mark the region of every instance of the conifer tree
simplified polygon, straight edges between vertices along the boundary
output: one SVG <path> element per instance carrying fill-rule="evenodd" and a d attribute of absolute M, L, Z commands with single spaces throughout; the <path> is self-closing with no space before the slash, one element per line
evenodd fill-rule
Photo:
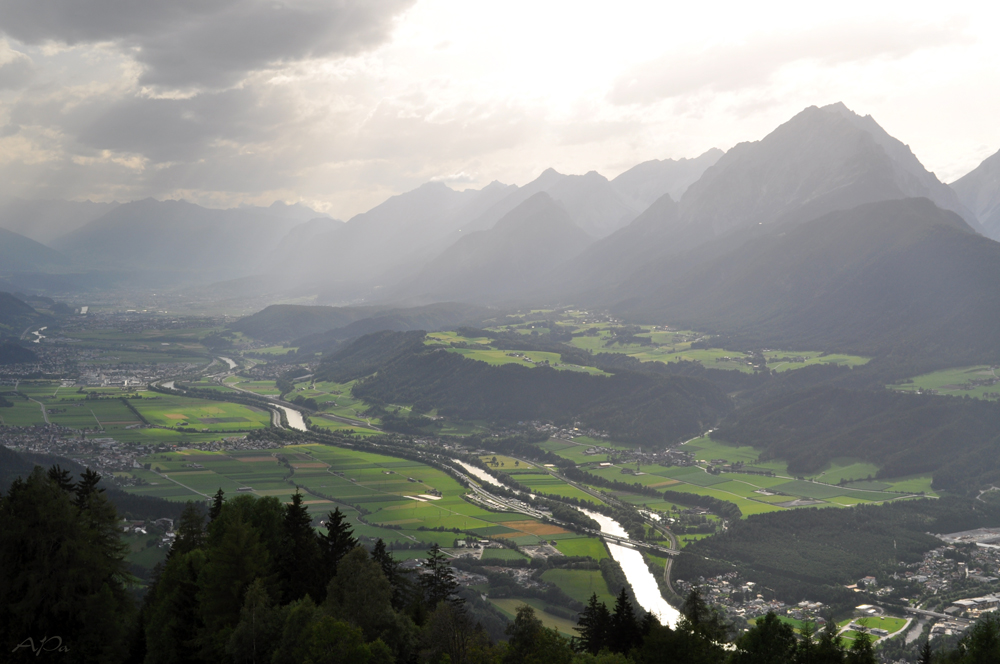
<path fill-rule="evenodd" d="M 5 496 L 0 496 L 0 650 L 6 658 L 30 637 L 36 645 L 45 637 L 56 637 L 73 652 L 66 661 L 117 661 L 126 654 L 126 627 L 134 610 L 125 585 L 129 579 L 124 558 L 128 548 L 121 542 L 116 510 L 100 492 L 92 490 L 101 477 L 91 471 L 84 475 L 91 490 L 75 500 L 66 489 L 59 470 L 47 473 L 38 467 L 25 479 L 15 479 Z M 46 647 L 51 649 L 60 645 L 51 640 Z"/>
<path fill-rule="evenodd" d="M 410 585 L 399 568 L 399 564 L 388 550 L 383 540 L 379 537 L 372 551 L 372 558 L 381 568 L 386 578 L 390 583 L 392 588 L 392 605 L 396 610 L 400 610 L 405 606 Z"/>
<path fill-rule="evenodd" d="M 844 652 L 842 642 L 837 632 L 836 623 L 832 620 L 828 620 L 824 628 L 821 633 L 813 655 L 813 661 L 817 664 L 840 664 L 844 658 Z"/>
<path fill-rule="evenodd" d="M 76 496 L 75 503 L 78 508 L 82 509 L 86 509 L 89 496 L 94 493 L 103 493 L 104 489 L 97 489 L 97 484 L 101 481 L 101 476 L 97 473 L 88 467 L 81 476 L 81 478 L 75 489 Z"/>
<path fill-rule="evenodd" d="M 593 593 L 585 609 L 580 615 L 576 629 L 580 634 L 579 645 L 582 650 L 595 655 L 608 646 L 608 639 L 611 626 L 611 615 L 605 603 L 598 601 L 596 593 Z"/>
<path fill-rule="evenodd" d="M 75 493 L 76 489 L 76 485 L 72 480 L 71 473 L 67 470 L 63 469 L 58 464 L 51 467 L 48 471 L 47 475 L 60 489 L 68 493 Z"/>
<path fill-rule="evenodd" d="M 209 511 L 209 521 L 215 521 L 220 516 L 225 499 L 223 490 L 220 487 L 214 495 L 212 504 Z"/>
<path fill-rule="evenodd" d="M 630 601 L 625 587 L 623 587 L 616 600 L 615 607 L 610 619 L 610 631 L 608 641 L 608 645 L 613 652 L 626 654 L 634 647 L 641 644 L 641 636 L 638 621 L 635 616 L 634 610 Z"/>
<path fill-rule="evenodd" d="M 425 591 L 425 597 L 428 605 L 432 610 L 440 601 L 450 601 L 457 606 L 463 604 L 464 600 L 453 597 L 459 586 L 451 566 L 447 564 L 446 559 L 438 544 L 434 543 L 432 547 L 428 552 L 425 567 L 429 572 L 420 575 L 420 583 Z"/>
<path fill-rule="evenodd" d="M 297 489 L 290 504 L 285 506 L 282 524 L 281 547 L 278 552 L 277 569 L 282 587 L 282 604 L 304 597 L 311 592 L 319 602 L 325 593 L 325 586 L 321 586 L 319 572 L 321 557 L 318 539 L 312 527 L 307 508 L 302 503 L 302 495 Z"/>
<path fill-rule="evenodd" d="M 322 561 L 322 576 L 327 583 L 336 573 L 336 567 L 341 559 L 358 545 L 357 539 L 353 537 L 353 531 L 338 506 L 334 511 L 329 513 L 325 525 L 328 533 L 320 536 L 320 546 Z"/>
<path fill-rule="evenodd" d="M 933 657 L 929 639 L 923 642 L 920 649 L 920 657 L 919 664 L 932 664 Z"/>
<path fill-rule="evenodd" d="M 182 512 L 178 522 L 175 539 L 168 554 L 168 558 L 176 554 L 185 554 L 202 547 L 205 540 L 205 531 L 204 514 L 199 506 L 189 500 Z"/>
<path fill-rule="evenodd" d="M 855 637 L 852 645 L 847 654 L 846 661 L 847 664 L 877 664 L 877 658 L 875 654 L 871 636 L 866 632 L 861 632 Z"/>

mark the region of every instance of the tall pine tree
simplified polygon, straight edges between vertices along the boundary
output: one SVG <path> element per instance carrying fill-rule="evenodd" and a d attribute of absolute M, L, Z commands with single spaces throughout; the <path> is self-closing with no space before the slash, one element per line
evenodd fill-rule
<path fill-rule="evenodd" d="M 609 644 L 611 651 L 626 654 L 633 648 L 641 645 L 641 635 L 639 625 L 625 587 L 623 587 L 617 597 L 614 610 L 611 616 L 610 623 Z"/>
<path fill-rule="evenodd" d="M 326 592 L 319 575 L 321 560 L 320 547 L 306 507 L 302 503 L 302 495 L 297 489 L 291 503 L 285 506 L 282 524 L 282 543 L 278 553 L 277 569 L 282 588 L 282 603 L 300 599 L 311 593 L 316 601 L 321 601 Z"/>
<path fill-rule="evenodd" d="M 605 603 L 598 601 L 596 593 L 593 593 L 585 609 L 580 615 L 576 629 L 580 634 L 578 642 L 581 649 L 595 655 L 609 645 L 609 634 L 611 627 L 611 615 Z"/>
<path fill-rule="evenodd" d="M 441 552 L 438 544 L 434 543 L 428 554 L 425 565 L 426 572 L 420 575 L 420 584 L 424 588 L 427 605 L 433 610 L 439 602 L 450 601 L 457 606 L 465 601 L 454 596 L 459 586 L 455 578 L 453 569 L 447 562 L 445 555 Z"/>

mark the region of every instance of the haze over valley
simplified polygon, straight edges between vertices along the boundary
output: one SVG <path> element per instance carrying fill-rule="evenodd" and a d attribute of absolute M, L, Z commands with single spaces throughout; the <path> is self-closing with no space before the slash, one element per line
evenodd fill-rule
<path fill-rule="evenodd" d="M 0 3 L 0 169 L 7 183 L 0 197 L 0 644 L 15 662 L 53 653 L 80 662 L 708 663 L 1000 662 L 1000 238 L 1000 136 L 984 86 L 1000 57 L 982 28 L 991 16 L 962 6 L 907 18 L 864 5 L 841 8 L 855 23 L 786 11 L 714 13 L 628 4 L 613 14 L 584 7 L 507 7 L 488 16 L 459 3 L 392 1 L 221 5 L 45 11 L 22 2 Z"/>

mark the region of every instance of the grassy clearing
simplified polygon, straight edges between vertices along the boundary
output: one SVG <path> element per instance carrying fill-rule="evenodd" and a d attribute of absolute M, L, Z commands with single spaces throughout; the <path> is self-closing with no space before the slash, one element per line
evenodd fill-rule
<path fill-rule="evenodd" d="M 603 542 L 595 538 L 583 537 L 571 537 L 573 538 L 558 539 L 556 547 L 560 552 L 567 556 L 588 556 L 596 560 L 600 560 L 609 556 L 607 549 Z"/>
<path fill-rule="evenodd" d="M 866 364 L 871 358 L 841 354 L 827 354 L 817 351 L 790 351 L 772 350 L 764 353 L 768 368 L 774 371 L 783 372 L 817 364 L 839 364 L 854 367 Z"/>
<path fill-rule="evenodd" d="M 997 374 L 997 369 L 989 365 L 980 365 L 976 366 L 956 368 L 929 373 L 914 377 L 901 384 L 889 385 L 890 389 L 911 392 L 924 392 L 952 396 L 968 396 L 974 398 L 993 400 L 1000 399 L 1000 386 L 996 385 L 1000 380 Z"/>

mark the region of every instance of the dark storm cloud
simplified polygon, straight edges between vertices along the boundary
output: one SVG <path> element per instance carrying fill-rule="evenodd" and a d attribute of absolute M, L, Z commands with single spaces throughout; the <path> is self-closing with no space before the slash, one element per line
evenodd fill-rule
<path fill-rule="evenodd" d="M 50 41 L 72 45 L 112 41 L 145 66 L 140 83 L 173 88 L 227 86 L 238 80 L 247 72 L 313 57 L 353 54 L 377 45 L 389 37 L 394 17 L 413 4 L 414 0 L 309 0 L 294 2 L 277 2 L 262 0 L 170 0 L 149 2 L 133 0 L 0 0 L 0 31 L 23 43 L 38 44 Z"/>

